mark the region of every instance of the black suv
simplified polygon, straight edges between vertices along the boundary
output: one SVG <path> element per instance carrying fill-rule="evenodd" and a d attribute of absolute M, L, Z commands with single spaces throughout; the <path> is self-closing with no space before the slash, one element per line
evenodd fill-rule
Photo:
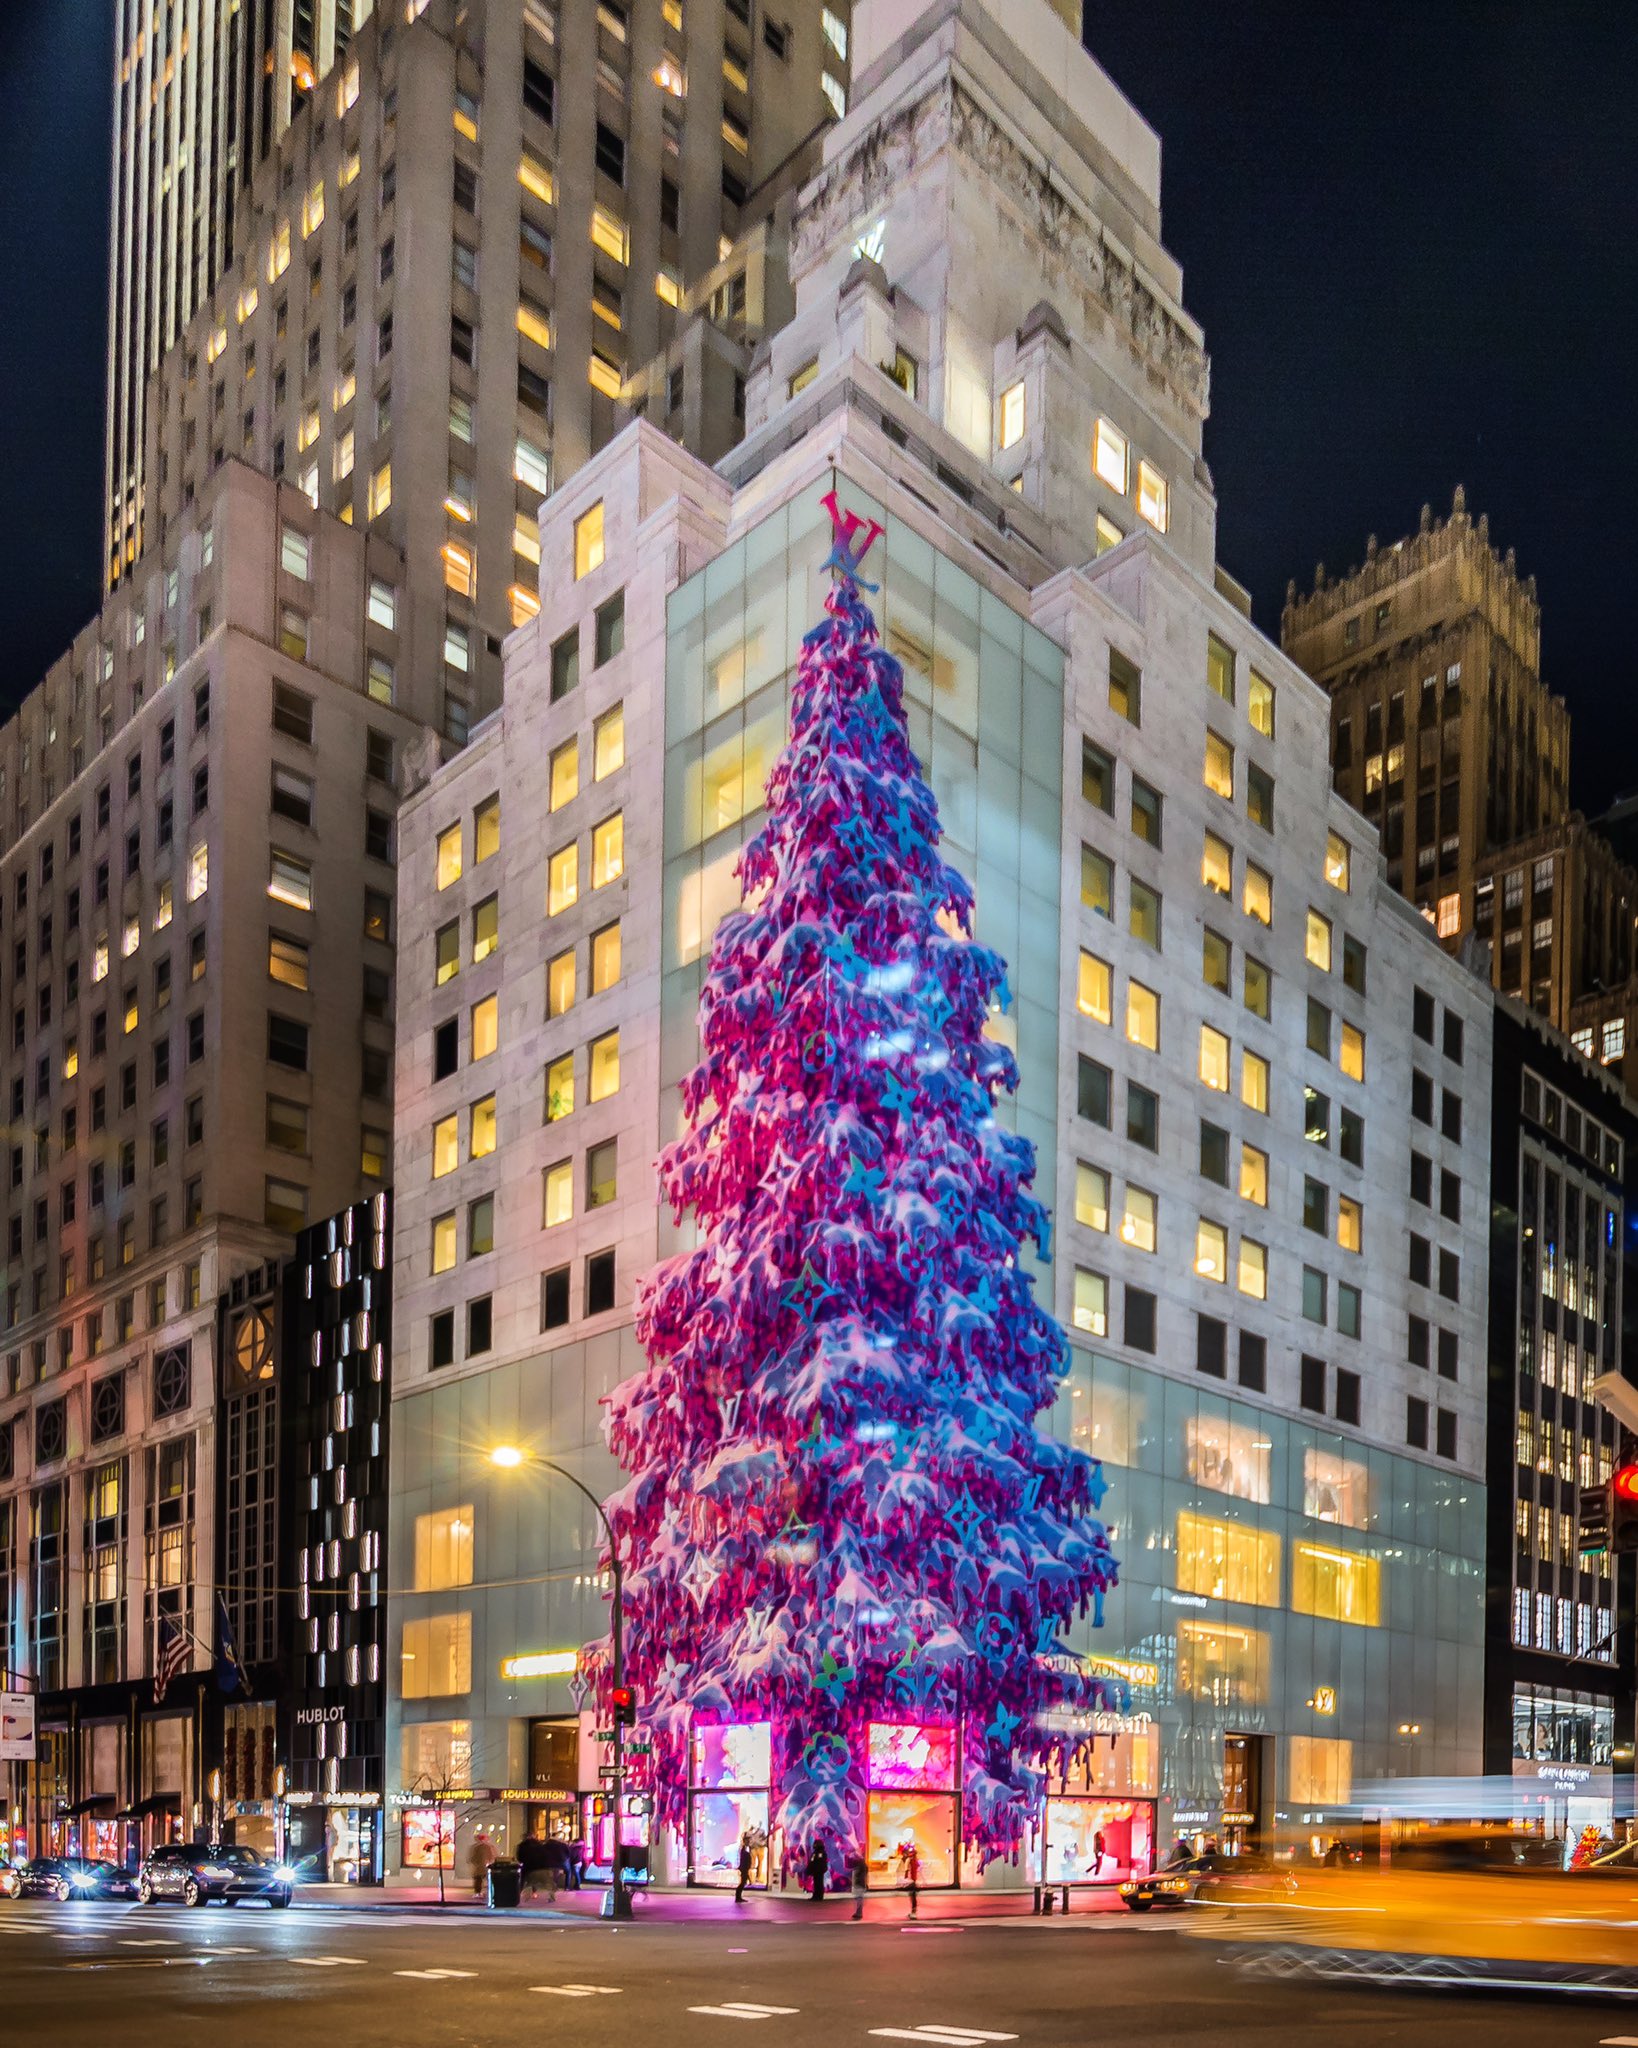
<path fill-rule="evenodd" d="M 50 1897 L 62 1901 L 96 1899 L 130 1899 L 136 1897 L 136 1888 L 126 1871 L 106 1861 L 76 1857 L 34 1859 L 19 1867 L 20 1895 Z"/>
<path fill-rule="evenodd" d="M 289 1907 L 293 1889 L 287 1872 L 269 1863 L 249 1847 L 205 1844 L 170 1844 L 157 1847 L 143 1864 L 138 1881 L 138 1896 L 144 1905 L 159 1900 L 178 1900 L 189 1906 L 202 1906 L 214 1898 L 230 1905 L 257 1898 L 276 1908 Z"/>

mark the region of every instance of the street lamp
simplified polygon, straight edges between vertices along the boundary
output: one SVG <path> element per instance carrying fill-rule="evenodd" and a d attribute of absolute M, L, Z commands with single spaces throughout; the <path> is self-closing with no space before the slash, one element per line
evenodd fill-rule
<path fill-rule="evenodd" d="M 612 1528 L 602 1503 L 580 1479 L 557 1462 L 512 1445 L 499 1445 L 489 1454 L 492 1465 L 509 1470 L 528 1465 L 569 1481 L 594 1508 L 607 1540 L 612 1582 L 611 1619 L 612 1758 L 611 1773 L 614 1823 L 610 1912 L 614 1919 L 633 1918 L 632 1900 L 623 1873 L 621 1834 L 625 1774 L 624 1735 L 623 1572 Z"/>

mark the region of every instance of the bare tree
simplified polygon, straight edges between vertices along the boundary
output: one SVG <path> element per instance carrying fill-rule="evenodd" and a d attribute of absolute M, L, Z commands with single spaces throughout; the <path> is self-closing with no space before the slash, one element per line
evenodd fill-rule
<path fill-rule="evenodd" d="M 459 1807 L 452 1795 L 467 1788 L 457 1781 L 450 1762 L 446 1760 L 440 1767 L 423 1772 L 410 1788 L 413 1798 L 431 1807 L 434 1815 L 433 1840 L 440 1906 L 447 1904 L 445 1844 L 449 1847 L 448 1867 L 453 1869 L 459 1828 Z"/>

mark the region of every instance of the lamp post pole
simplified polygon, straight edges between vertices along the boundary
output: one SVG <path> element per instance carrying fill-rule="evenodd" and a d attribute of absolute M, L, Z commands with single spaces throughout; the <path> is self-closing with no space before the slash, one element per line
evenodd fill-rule
<path fill-rule="evenodd" d="M 577 1477 L 557 1462 L 529 1453 L 528 1462 L 569 1482 L 592 1505 L 607 1539 L 612 1583 L 611 1620 L 611 1685 L 616 1694 L 624 1687 L 623 1606 L 623 1571 L 611 1525 L 600 1499 Z M 632 1899 L 624 1877 L 621 1855 L 621 1831 L 625 1780 L 624 1725 L 616 1708 L 612 1729 L 613 1841 L 611 1899 L 611 1918 L 628 1919 L 633 1917 Z"/>

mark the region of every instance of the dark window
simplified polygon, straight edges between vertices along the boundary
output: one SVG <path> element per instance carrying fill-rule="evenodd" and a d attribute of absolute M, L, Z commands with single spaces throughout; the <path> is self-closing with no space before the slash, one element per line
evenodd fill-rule
<path fill-rule="evenodd" d="M 1300 1405 L 1306 1410 L 1323 1414 L 1326 1409 L 1326 1365 L 1322 1360 L 1306 1354 L 1300 1358 Z"/>
<path fill-rule="evenodd" d="M 459 1019 L 452 1017 L 436 1026 L 434 1036 L 433 1080 L 438 1081 L 455 1073 L 458 1067 Z"/>
<path fill-rule="evenodd" d="M 1304 1267 L 1302 1278 L 1302 1312 L 1305 1319 L 1322 1324 L 1328 1321 L 1328 1278 L 1321 1270 Z"/>
<path fill-rule="evenodd" d="M 458 161 L 454 164 L 452 187 L 453 202 L 456 208 L 471 213 L 476 214 L 478 186 L 476 168 Z"/>
<path fill-rule="evenodd" d="M 595 666 L 599 667 L 623 651 L 624 643 L 624 594 L 623 589 L 597 609 L 595 616 Z"/>
<path fill-rule="evenodd" d="M 1111 1109 L 1111 1072 L 1108 1067 L 1084 1055 L 1079 1055 L 1077 1074 L 1077 1115 L 1105 1128 L 1109 1128 Z"/>
<path fill-rule="evenodd" d="M 1360 1288 L 1339 1281 L 1338 1297 L 1337 1328 L 1341 1334 L 1357 1340 L 1361 1334 L 1362 1298 Z"/>
<path fill-rule="evenodd" d="M 1442 1091 L 1441 1116 L 1441 1126 L 1443 1134 L 1446 1138 L 1459 1143 L 1462 1135 L 1462 1099 L 1448 1088 Z"/>
<path fill-rule="evenodd" d="M 545 1272 L 542 1276 L 541 1328 L 549 1330 L 566 1326 L 569 1321 L 569 1285 L 570 1269 L 564 1265 Z"/>
<path fill-rule="evenodd" d="M 748 189 L 743 178 L 724 165 L 722 169 L 721 186 L 723 197 L 736 208 L 744 205 Z"/>
<path fill-rule="evenodd" d="M 196 1013 L 187 1019 L 187 1059 L 190 1066 L 203 1060 L 205 1051 L 205 1021 L 202 1013 Z"/>
<path fill-rule="evenodd" d="M 371 808 L 366 810 L 365 823 L 365 850 L 367 857 L 388 864 L 392 862 L 392 819 L 390 815 Z"/>
<path fill-rule="evenodd" d="M 434 1369 L 451 1365 L 454 1361 L 454 1310 L 448 1309 L 435 1313 L 430 1320 L 429 1345 L 429 1364 Z"/>
<path fill-rule="evenodd" d="M 1365 945 L 1344 933 L 1342 945 L 1342 970 L 1344 986 L 1363 997 L 1366 993 L 1367 953 Z"/>
<path fill-rule="evenodd" d="M 615 1254 L 613 1248 L 591 1254 L 586 1260 L 584 1313 L 589 1316 L 606 1312 L 614 1307 L 615 1299 Z"/>
<path fill-rule="evenodd" d="M 1413 1029 L 1416 1037 L 1431 1045 L 1434 1041 L 1434 1001 L 1429 993 L 1419 988 L 1413 988 Z"/>
<path fill-rule="evenodd" d="M 1242 1330 L 1239 1341 L 1238 1378 L 1241 1385 L 1251 1391 L 1266 1392 L 1266 1338 Z"/>
<path fill-rule="evenodd" d="M 1463 1057 L 1464 1027 L 1461 1018 L 1447 1009 L 1444 1014 L 1443 1025 L 1443 1048 L 1445 1056 L 1457 1065 L 1461 1064 Z"/>
<path fill-rule="evenodd" d="M 1152 1354 L 1156 1351 L 1156 1298 L 1153 1293 L 1128 1285 L 1124 1297 L 1124 1341 L 1127 1347 Z"/>
<path fill-rule="evenodd" d="M 1204 1120 L 1200 1124 L 1200 1174 L 1205 1178 L 1226 1187 L 1229 1180 L 1229 1135 L 1227 1131 Z"/>
<path fill-rule="evenodd" d="M 517 392 L 519 403 L 529 410 L 545 418 L 550 419 L 550 387 L 548 379 L 540 373 L 520 364 L 517 374 Z"/>
<path fill-rule="evenodd" d="M 777 23 L 765 17 L 763 21 L 763 42 L 772 54 L 783 61 L 788 60 L 790 31 L 788 24 Z"/>
<path fill-rule="evenodd" d="M 1162 844 L 1162 799 L 1160 793 L 1135 776 L 1132 781 L 1131 810 L 1131 829 L 1134 836 L 1159 850 Z"/>
<path fill-rule="evenodd" d="M 1457 1457 L 1457 1419 L 1454 1412 L 1439 1407 L 1436 1418 L 1436 1453 L 1441 1457 L 1453 1460 Z"/>
<path fill-rule="evenodd" d="M 1423 1286 L 1430 1284 L 1431 1274 L 1431 1246 L 1428 1239 L 1413 1233 L 1409 1240 L 1409 1276 L 1412 1281 Z"/>
<path fill-rule="evenodd" d="M 1427 1369 L 1430 1361 L 1430 1332 L 1427 1320 L 1413 1314 L 1409 1319 L 1408 1328 L 1407 1355 L 1410 1363 L 1422 1369 Z"/>
<path fill-rule="evenodd" d="M 1413 1117 L 1425 1124 L 1431 1125 L 1433 1118 L 1433 1086 L 1429 1077 L 1417 1071 L 1413 1071 L 1411 1108 Z"/>
<path fill-rule="evenodd" d="M 1082 793 L 1084 799 L 1105 813 L 1112 815 L 1114 808 L 1114 762 L 1112 756 L 1089 740 L 1082 739 Z"/>
<path fill-rule="evenodd" d="M 1458 1347 L 1457 1332 L 1441 1328 L 1438 1335 L 1438 1376 L 1454 1382 L 1458 1376 Z"/>
<path fill-rule="evenodd" d="M 367 1045 L 361 1049 L 361 1082 L 363 1095 L 373 1100 L 386 1099 L 390 1092 L 391 1062 L 389 1053 L 381 1048 Z"/>
<path fill-rule="evenodd" d="M 473 323 L 460 316 L 452 316 L 450 350 L 454 360 L 466 366 L 472 366 L 475 359 L 475 329 Z"/>
<path fill-rule="evenodd" d="M 1460 1222 L 1461 1206 L 1461 1185 L 1459 1175 L 1445 1168 L 1441 1173 L 1440 1208 L 1442 1217 L 1454 1222 Z"/>
<path fill-rule="evenodd" d="M 1460 1258 L 1455 1252 L 1440 1249 L 1438 1266 L 1438 1290 L 1442 1297 L 1455 1302 L 1459 1297 Z"/>
<path fill-rule="evenodd" d="M 267 1054 L 269 1061 L 299 1071 L 307 1071 L 309 1052 L 309 1031 L 307 1023 L 268 1013 Z"/>
<path fill-rule="evenodd" d="M 1111 709 L 1135 726 L 1141 724 L 1141 670 L 1126 656 L 1111 646 L 1109 653 L 1108 695 Z"/>
<path fill-rule="evenodd" d="M 313 738 L 313 699 L 286 684 L 274 682 L 272 724 L 275 731 L 310 745 Z"/>
<path fill-rule="evenodd" d="M 467 1303 L 467 1333 L 466 1354 L 469 1358 L 490 1351 L 492 1344 L 492 1296 L 485 1295 Z"/>
<path fill-rule="evenodd" d="M 1311 1178 L 1305 1178 L 1303 1198 L 1303 1225 L 1308 1230 L 1324 1236 L 1329 1235 L 1329 1191 L 1325 1186 Z"/>
<path fill-rule="evenodd" d="M 551 673 L 550 700 L 555 703 L 577 688 L 579 672 L 579 629 L 573 629 L 555 642 L 551 650 Z"/>
<path fill-rule="evenodd" d="M 675 233 L 680 230 L 680 189 L 676 182 L 665 176 L 661 176 L 660 215 L 662 227 Z"/>
<path fill-rule="evenodd" d="M 1360 1375 L 1339 1367 L 1336 1373 L 1335 1384 L 1335 1418 L 1342 1423 L 1357 1427 L 1360 1420 Z"/>
<path fill-rule="evenodd" d="M 626 146 L 624 138 L 602 121 L 596 123 L 595 146 L 595 161 L 597 170 L 622 188 L 625 181 Z"/>
<path fill-rule="evenodd" d="M 555 109 L 555 82 L 550 73 L 534 60 L 526 58 L 524 62 L 522 96 L 525 109 L 548 123 L 553 122 Z"/>
<path fill-rule="evenodd" d="M 1307 1000 L 1307 1046 L 1309 1050 L 1329 1059 L 1331 1035 L 1331 1013 L 1328 1007 L 1310 996 Z"/>
<path fill-rule="evenodd" d="M 1413 1151 L 1411 1162 L 1410 1187 L 1412 1199 L 1423 1206 L 1432 1206 L 1432 1161 L 1428 1158 Z"/>
<path fill-rule="evenodd" d="M 1130 1080 L 1127 1085 L 1127 1136 L 1130 1141 L 1152 1151 L 1158 1151 L 1158 1095 Z"/>
<path fill-rule="evenodd" d="M 1227 1325 L 1219 1319 L 1202 1314 L 1197 1317 L 1197 1371 L 1221 1379 L 1226 1378 L 1226 1349 Z"/>

